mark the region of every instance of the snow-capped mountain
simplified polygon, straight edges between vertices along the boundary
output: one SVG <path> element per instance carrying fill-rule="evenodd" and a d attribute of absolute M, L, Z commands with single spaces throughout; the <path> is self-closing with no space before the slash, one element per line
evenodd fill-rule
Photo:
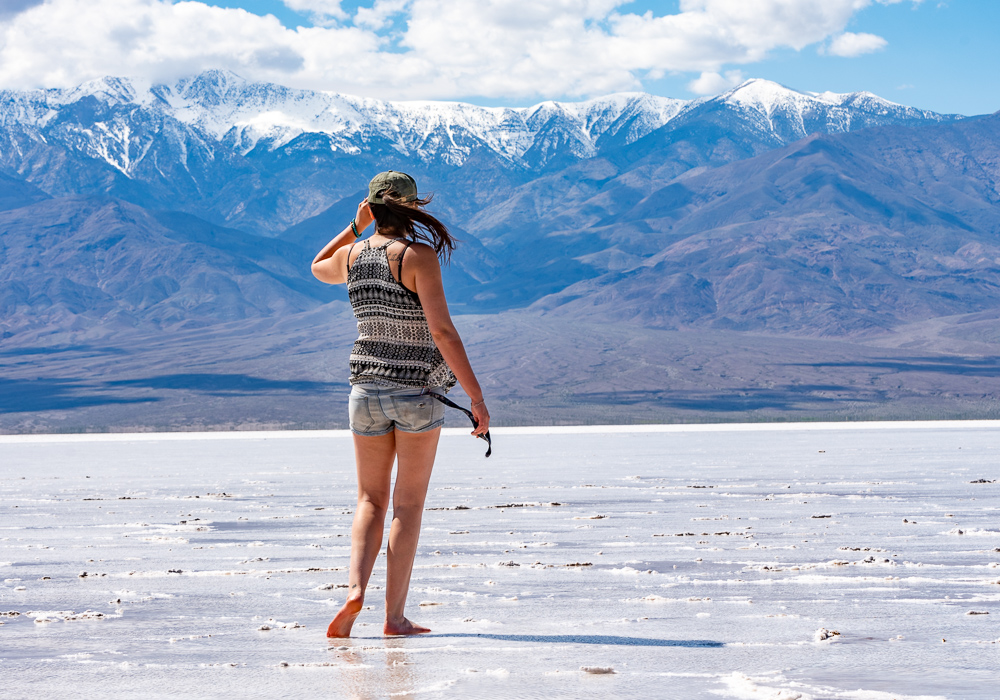
<path fill-rule="evenodd" d="M 326 135 L 330 150 L 349 155 L 389 147 L 402 155 L 459 166 L 476 148 L 485 148 L 517 164 L 542 132 L 558 131 L 571 154 L 581 159 L 595 155 L 599 138 L 622 134 L 626 142 L 634 141 L 666 123 L 690 103 L 641 93 L 616 94 L 577 103 L 544 102 L 529 108 L 489 108 L 454 102 L 393 102 L 332 93 L 293 89 L 274 84 L 249 82 L 228 71 L 209 71 L 171 85 L 145 85 L 127 78 L 105 77 L 68 90 L 0 91 L 0 127 L 20 126 L 40 133 L 67 112 L 80 112 L 80 106 L 101 106 L 92 124 L 81 123 L 80 138 L 67 140 L 127 175 L 147 153 L 141 131 L 131 127 L 129 120 L 159 121 L 166 117 L 191 127 L 244 156 L 259 147 L 269 150 L 280 148 L 304 133 Z"/>
<path fill-rule="evenodd" d="M 230 73 L 213 71 L 166 86 L 110 77 L 66 90 L 0 91 L 0 335 L 100 325 L 178 329 L 306 311 L 333 297 L 308 275 L 311 257 L 351 219 L 370 175 L 389 168 L 411 171 L 463 244 L 445 275 L 450 297 L 463 311 L 484 313 L 515 309 L 619 321 L 625 317 L 660 327 L 700 326 L 834 335 L 867 332 L 935 314 L 955 314 L 995 307 L 995 209 L 996 117 L 969 119 L 914 109 L 865 93 L 804 93 L 755 79 L 714 97 L 685 102 L 631 92 L 579 102 L 546 102 L 526 108 L 487 108 L 458 103 L 380 101 L 245 81 Z"/>
<path fill-rule="evenodd" d="M 692 110 L 703 114 L 721 109 L 734 111 L 761 132 L 770 132 L 785 145 L 813 133 L 840 133 L 875 126 L 924 122 L 953 121 L 957 115 L 943 115 L 894 103 L 868 92 L 840 93 L 825 92 L 821 93 L 799 92 L 766 80 L 752 79 L 716 97 L 706 100 Z"/>
<path fill-rule="evenodd" d="M 541 139 L 557 134 L 576 158 L 594 157 L 601 142 L 620 135 L 619 143 L 628 145 L 680 116 L 690 117 L 724 104 L 762 122 L 762 128 L 782 134 L 782 140 L 793 140 L 815 132 L 840 132 L 874 124 L 913 120 L 940 121 L 942 115 L 892 103 L 870 93 L 801 93 L 766 80 L 752 79 L 715 98 L 683 101 L 641 93 L 619 93 L 580 102 L 545 102 L 526 108 L 487 108 L 459 102 L 393 102 L 332 93 L 297 90 L 266 83 L 251 83 L 230 72 L 210 71 L 173 86 L 155 86 L 149 90 L 177 120 L 205 130 L 246 154 L 261 143 L 271 150 L 283 146 L 302 133 L 327 134 L 332 149 L 355 154 L 383 140 L 402 154 L 460 165 L 475 147 L 482 146 L 517 163 Z"/>
<path fill-rule="evenodd" d="M 214 150 L 211 140 L 243 157 L 259 148 L 272 152 L 304 134 L 324 135 L 329 151 L 349 155 L 388 149 L 409 158 L 459 167 L 475 150 L 484 149 L 517 166 L 541 167 L 558 154 L 580 159 L 592 157 L 609 144 L 631 144 L 679 117 L 686 121 L 721 108 L 735 111 L 758 131 L 773 133 L 783 143 L 816 132 L 846 131 L 873 124 L 917 120 L 937 121 L 948 117 L 888 102 L 870 93 L 802 93 L 765 80 L 751 80 L 715 98 L 687 101 L 639 93 L 620 93 L 581 102 L 545 102 L 526 108 L 490 108 L 455 102 L 395 102 L 246 81 L 232 72 L 215 70 L 168 85 L 150 85 L 124 78 L 108 77 L 66 90 L 0 91 L 0 127 L 26 129 L 40 137 L 53 126 L 76 120 L 79 129 L 64 129 L 60 141 L 92 157 L 102 159 L 130 178 L 140 162 L 150 154 L 152 136 L 144 126 L 153 126 L 161 139 L 173 122 L 193 128 L 198 136 L 173 134 L 183 140 L 202 141 L 194 147 Z"/>

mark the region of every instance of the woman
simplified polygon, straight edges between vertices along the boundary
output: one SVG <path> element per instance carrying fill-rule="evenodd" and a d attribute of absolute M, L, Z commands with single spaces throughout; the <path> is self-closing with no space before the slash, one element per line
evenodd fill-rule
<path fill-rule="evenodd" d="M 472 400 L 472 413 L 477 424 L 472 435 L 485 436 L 489 428 L 489 416 L 482 392 L 457 331 L 450 318 L 442 284 L 439 258 L 446 261 L 455 243 L 441 222 L 423 210 L 431 198 L 419 199 L 414 179 L 404 173 L 389 171 L 378 175 L 369 183 L 369 197 L 358 205 L 356 218 L 316 256 L 312 264 L 313 274 L 324 283 L 345 284 L 358 322 L 359 335 L 350 358 L 350 424 L 354 437 L 358 482 L 358 501 L 353 523 L 348 598 L 328 628 L 327 637 L 347 637 L 364 603 L 365 591 L 382 542 L 385 516 L 389 505 L 391 472 L 394 460 L 399 463 L 392 496 L 393 514 L 387 549 L 386 613 L 384 635 L 412 635 L 431 631 L 404 618 L 404 610 L 427 490 L 443 421 L 444 406 L 427 393 L 443 394 L 458 381 Z M 376 224 L 373 235 L 362 243 L 356 241 L 373 220 Z"/>

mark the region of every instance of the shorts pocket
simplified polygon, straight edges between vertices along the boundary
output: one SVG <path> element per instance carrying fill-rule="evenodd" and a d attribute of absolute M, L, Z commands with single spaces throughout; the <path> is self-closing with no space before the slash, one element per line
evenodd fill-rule
<path fill-rule="evenodd" d="M 364 395 L 359 395 L 352 393 L 349 398 L 349 424 L 352 431 L 362 433 L 370 432 L 375 426 L 376 422 L 371 412 L 369 397 Z"/>
<path fill-rule="evenodd" d="M 437 426 L 443 419 L 443 406 L 438 410 L 439 402 L 425 395 L 413 396 L 393 396 L 392 401 L 395 414 L 394 418 L 398 428 L 406 432 L 422 432 Z"/>

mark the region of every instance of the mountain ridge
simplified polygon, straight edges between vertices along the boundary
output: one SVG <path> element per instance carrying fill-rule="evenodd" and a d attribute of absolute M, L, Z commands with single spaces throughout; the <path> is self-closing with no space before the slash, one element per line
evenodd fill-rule
<path fill-rule="evenodd" d="M 171 270 L 140 261 L 143 249 L 180 265 L 182 285 L 138 292 L 128 281 L 92 277 L 68 251 L 63 275 L 73 294 L 34 273 L 28 290 L 17 261 L 0 262 L 0 279 L 8 280 L 8 330 L 63 323 L 79 308 L 83 325 L 114 317 L 170 329 L 190 311 L 193 323 L 263 317 L 288 309 L 303 312 L 336 298 L 307 275 L 310 257 L 352 216 L 370 173 L 390 168 L 411 171 L 425 191 L 435 191 L 434 208 L 467 244 L 444 274 L 457 312 L 486 313 L 525 308 L 540 314 L 579 313 L 621 319 L 602 299 L 624 300 L 624 316 L 659 329 L 692 325 L 826 335 L 877 332 L 933 312 L 953 315 L 966 309 L 922 296 L 913 313 L 886 313 L 871 306 L 835 314 L 804 302 L 806 294 L 834 303 L 846 293 L 816 259 L 804 260 L 797 280 L 768 237 L 793 250 L 802 229 L 824 226 L 822 212 L 855 217 L 865 200 L 882 215 L 880 235 L 896 236 L 912 211 L 954 231 L 968 245 L 989 247 L 980 215 L 972 230 L 961 231 L 960 192 L 969 191 L 973 209 L 989 199 L 989 178 L 946 168 L 951 184 L 935 181 L 932 167 L 906 168 L 928 155 L 899 156 L 897 143 L 914 142 L 910 131 L 977 123 L 982 120 L 922 111 L 863 93 L 803 93 L 763 80 L 750 80 L 717 96 L 684 101 L 632 93 L 573 103 L 545 102 L 526 108 L 483 108 L 457 103 L 393 103 L 247 82 L 230 72 L 210 71 L 165 87 L 110 77 L 65 91 L 0 91 L 0 197 L 3 243 L 17 256 L 51 235 L 89 261 L 96 241 L 130 264 L 166 280 Z M 802 153 L 812 143 L 827 147 L 822 184 L 809 172 L 793 169 L 791 185 L 754 179 L 781 148 Z M 876 145 L 896 160 L 897 172 L 886 174 L 874 152 L 866 160 L 835 153 L 836 136 L 853 133 L 859 154 Z M 83 209 L 102 211 L 104 226 L 126 233 L 114 242 L 83 218 L 65 216 L 67 197 Z M 896 197 L 885 184 L 890 175 L 904 182 L 923 178 L 935 191 Z M 718 264 L 737 239 L 752 255 L 732 271 Z M 912 298 L 913 279 L 890 275 L 896 299 Z M 291 131 L 260 136 L 292 115 L 303 121 Z M 942 198 L 939 216 L 912 203 L 926 196 Z M 104 316 L 87 313 L 72 294 L 108 309 Z M 197 287 L 211 278 L 219 300 L 215 305 Z M 956 130 L 935 147 L 963 150 Z M 983 304 L 994 282 L 983 277 L 984 292 L 962 298 Z M 893 261 L 872 258 L 871 275 L 882 274 Z M 866 253 L 857 244 L 850 252 L 855 269 Z M 752 278 L 764 286 L 758 295 L 746 286 Z M 832 229 L 818 237 L 840 240 Z M 915 254 L 897 245 L 898 255 Z"/>
<path fill-rule="evenodd" d="M 634 318 L 647 327 L 675 328 L 693 324 L 712 328 L 830 336 L 873 335 L 916 320 L 989 310 L 1000 300 L 1000 114 L 953 123 L 918 127 L 884 127 L 844 134 L 816 135 L 761 155 L 711 169 L 653 191 L 615 217 L 613 229 L 644 227 L 646 238 L 663 247 L 651 253 L 645 243 L 619 238 L 612 247 L 620 254 L 616 267 L 588 277 L 533 305 L 540 312 L 613 319 Z M 581 234 L 587 240 L 611 235 L 597 227 Z M 681 291 L 690 298 L 675 308 Z"/>
<path fill-rule="evenodd" d="M 580 138 L 580 158 L 595 155 L 598 141 L 608 134 L 615 136 L 624 125 L 617 123 L 625 117 L 630 129 L 623 142 L 631 143 L 678 117 L 712 103 L 728 103 L 772 118 L 776 114 L 806 114 L 823 106 L 837 109 L 830 128 L 850 129 L 850 110 L 865 101 L 864 110 L 928 120 L 955 119 L 962 115 L 943 115 L 890 102 L 870 93 L 812 93 L 796 91 L 766 80 L 751 79 L 715 97 L 684 100 L 638 92 L 615 93 L 578 102 L 545 101 L 525 108 L 483 107 L 461 102 L 376 100 L 337 93 L 294 89 L 271 83 L 250 82 L 229 71 L 211 70 L 168 86 L 110 76 L 73 88 L 26 91 L 0 90 L 0 127 L 15 122 L 44 128 L 61 108 L 91 98 L 100 98 L 116 107 L 154 108 L 235 147 L 244 156 L 263 142 L 272 151 L 305 132 L 331 135 L 331 147 L 349 154 L 358 152 L 348 139 L 366 137 L 364 123 L 407 156 L 414 153 L 456 164 L 458 153 L 468 155 L 468 145 L 450 141 L 451 148 L 420 150 L 440 125 L 450 133 L 457 127 L 473 135 L 476 140 L 514 161 L 527 150 L 539 126 L 553 119 L 566 119 Z M 405 119 L 417 124 L 408 134 L 393 141 L 392 134 L 402 134 Z M 125 162 L 107 160 L 127 173 Z"/>
<path fill-rule="evenodd" d="M 752 80 L 715 97 L 665 103 L 642 95 L 617 95 L 573 105 L 551 102 L 516 111 L 405 106 L 343 101 L 348 111 L 371 106 L 374 122 L 329 120 L 329 134 L 305 118 L 334 99 L 272 85 L 249 89 L 229 74 L 212 74 L 165 88 L 114 78 L 60 92 L 0 92 L 0 402 L 0 431 L 339 426 L 354 323 L 343 288 L 321 285 L 308 272 L 313 254 L 351 219 L 373 173 L 391 168 L 412 173 L 461 243 L 444 275 L 450 306 L 500 423 L 995 417 L 1000 409 L 990 393 L 1000 349 L 1000 115 L 969 118 L 923 112 L 866 94 L 802 93 Z M 485 128 L 469 115 L 494 114 Z"/>

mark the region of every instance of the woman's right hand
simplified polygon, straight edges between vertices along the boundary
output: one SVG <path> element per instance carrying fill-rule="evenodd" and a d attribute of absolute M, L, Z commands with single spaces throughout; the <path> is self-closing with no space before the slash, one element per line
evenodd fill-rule
<path fill-rule="evenodd" d="M 472 435 L 476 436 L 483 435 L 489 430 L 490 416 L 484 399 L 478 403 L 474 403 L 471 407 L 471 411 L 478 424 L 476 428 L 472 431 Z"/>
<path fill-rule="evenodd" d="M 358 206 L 355 222 L 359 232 L 363 230 L 373 222 L 374 218 L 367 200 L 363 200 Z"/>

